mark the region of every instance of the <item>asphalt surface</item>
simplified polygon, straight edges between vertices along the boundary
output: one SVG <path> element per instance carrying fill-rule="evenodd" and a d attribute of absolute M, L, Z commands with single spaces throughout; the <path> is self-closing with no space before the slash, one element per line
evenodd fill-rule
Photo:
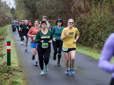
<path fill-rule="evenodd" d="M 13 34 L 15 41 L 18 54 L 20 64 L 24 72 L 25 77 L 27 84 L 28 85 L 109 85 L 110 80 L 111 76 L 111 75 L 104 72 L 100 69 L 98 67 L 98 62 L 94 60 L 93 59 L 78 53 L 77 52 L 76 61 L 76 68 L 77 68 L 75 76 L 66 76 L 64 73 L 64 65 L 63 56 L 62 58 L 61 67 L 57 67 L 56 62 L 55 62 L 52 60 L 53 48 L 50 56 L 50 59 L 48 71 L 48 75 L 44 76 L 41 76 L 40 73 L 40 66 L 36 67 L 32 65 L 31 56 L 32 56 L 31 52 L 30 43 L 29 45 L 27 54 L 24 50 L 25 50 L 24 46 L 20 44 L 19 38 L 17 33 L 13 33 Z"/>

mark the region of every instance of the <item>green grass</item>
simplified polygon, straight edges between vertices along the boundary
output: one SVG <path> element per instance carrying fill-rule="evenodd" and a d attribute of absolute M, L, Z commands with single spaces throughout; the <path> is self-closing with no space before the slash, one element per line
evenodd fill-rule
<path fill-rule="evenodd" d="M 93 49 L 89 47 L 88 47 L 78 44 L 77 47 L 77 52 L 78 52 L 87 56 L 94 59 L 95 60 L 99 60 L 100 56 L 100 53 L 102 53 L 98 50 Z M 114 58 L 113 56 L 110 62 L 113 63 L 114 63 Z"/>
<path fill-rule="evenodd" d="M 79 44 L 77 46 L 77 51 L 82 54 L 86 55 L 96 60 L 98 60 L 100 56 L 100 51 L 87 47 Z"/>
<path fill-rule="evenodd" d="M 13 41 L 13 36 L 11 31 L 12 30 L 8 29 L 8 35 L 7 39 L 12 41 L 11 42 L 12 48 L 11 46 L 12 50 L 11 52 L 12 62 L 11 60 L 12 64 L 11 62 L 13 68 L 17 68 L 15 72 L 15 75 L 13 79 L 12 78 L 12 82 L 11 85 L 23 85 L 23 77 L 22 79 L 23 75 L 22 77 L 22 71 L 20 69 L 22 68 L 19 67 L 18 56 L 16 51 L 16 47 L 15 44 L 16 46 L 14 39 Z M 9 26 L 8 25 L 8 27 L 9 27 Z"/>
<path fill-rule="evenodd" d="M 18 56 L 16 50 L 15 41 L 13 39 L 11 30 L 10 29 L 12 28 L 8 28 L 11 26 L 7 25 L 9 26 L 2 27 L 7 30 L 6 33 L 7 31 L 7 36 L 5 41 L 6 43 L 6 40 L 11 40 L 11 66 L 10 67 L 6 65 L 6 59 L 7 61 L 6 56 L 1 60 L 5 62 L 5 64 L 1 65 L 2 69 L 0 69 L 0 73 L 1 75 L 0 76 L 2 76 L 2 78 L 0 78 L 0 85 L 25 85 L 25 82 L 23 80 L 23 74 L 21 68 L 19 67 Z M 5 46 L 3 50 L 1 50 L 5 53 L 3 54 L 6 54 L 6 49 Z M 5 80 L 5 75 L 7 75 L 7 77 Z"/>
<path fill-rule="evenodd" d="M 0 27 L 0 35 L 5 35 L 6 33 L 6 27 Z"/>
<path fill-rule="evenodd" d="M 3 58 L 5 53 L 4 52 L 4 47 L 3 49 L 4 45 L 4 40 L 0 40 L 0 61 L 3 61 Z M 6 32 L 7 28 L 5 27 L 0 27 L 0 36 L 3 36 L 5 38 L 7 35 L 7 30 Z M 2 63 L 4 62 L 0 62 L 0 66 Z"/>

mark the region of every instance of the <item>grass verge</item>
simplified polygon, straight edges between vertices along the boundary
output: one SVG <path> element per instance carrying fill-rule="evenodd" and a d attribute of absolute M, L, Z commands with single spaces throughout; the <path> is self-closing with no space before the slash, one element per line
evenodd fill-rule
<path fill-rule="evenodd" d="M 8 31 L 6 31 L 7 33 L 6 41 L 7 39 L 10 40 L 11 40 L 11 66 L 7 66 L 6 63 L 6 56 L 3 56 L 5 57 L 1 60 L 5 62 L 3 63 L 2 63 L 0 67 L 1 67 L 0 72 L 0 77 L 1 75 L 0 80 L 0 85 L 25 85 L 24 81 L 23 80 L 23 75 L 21 74 L 23 74 L 18 62 L 18 55 L 17 55 L 15 43 L 12 37 L 12 33 L 10 29 L 11 29 L 9 25 L 4 27 L 2 27 Z M 6 49 L 5 47 L 2 51 L 4 52 L 5 55 L 6 53 Z"/>
<path fill-rule="evenodd" d="M 100 51 L 98 50 L 93 49 L 79 44 L 77 46 L 77 52 L 78 52 L 85 55 L 90 57 L 96 60 L 98 60 L 100 56 Z"/>

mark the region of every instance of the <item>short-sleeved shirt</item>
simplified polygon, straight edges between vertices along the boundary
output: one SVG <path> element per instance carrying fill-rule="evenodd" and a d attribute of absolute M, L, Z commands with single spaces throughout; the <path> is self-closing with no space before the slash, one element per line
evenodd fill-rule
<path fill-rule="evenodd" d="M 39 29 L 40 28 L 31 27 L 29 31 L 28 30 L 28 34 L 32 35 L 36 35 L 38 33 Z M 34 37 L 31 37 L 32 42 L 34 39 Z"/>
<path fill-rule="evenodd" d="M 52 34 L 50 30 L 47 30 L 49 31 L 45 34 L 43 34 L 40 30 L 37 34 L 35 40 L 35 42 L 39 43 L 39 47 L 43 48 L 47 48 L 50 47 L 50 43 L 49 42 L 52 38 Z M 43 42 L 40 41 L 44 40 L 43 41 Z"/>
<path fill-rule="evenodd" d="M 74 27 L 70 29 L 67 27 L 63 29 L 62 34 L 61 36 L 64 37 L 66 32 L 67 33 L 70 34 L 64 38 L 63 41 L 63 48 L 76 48 L 76 42 L 74 42 L 76 38 L 76 36 L 79 36 L 79 32 L 77 28 Z"/>

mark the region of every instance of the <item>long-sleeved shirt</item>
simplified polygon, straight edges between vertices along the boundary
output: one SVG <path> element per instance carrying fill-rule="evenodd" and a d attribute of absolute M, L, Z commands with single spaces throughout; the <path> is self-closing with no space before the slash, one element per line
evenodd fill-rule
<path fill-rule="evenodd" d="M 114 78 L 114 64 L 110 63 L 110 61 L 114 55 L 114 33 L 112 33 L 106 41 L 102 50 L 101 55 L 99 62 L 99 67 L 107 72 L 112 73 L 112 77 Z"/>
<path fill-rule="evenodd" d="M 53 38 L 55 38 L 56 40 L 60 40 L 61 34 L 63 30 L 64 27 L 53 26 L 55 27 L 52 28 L 52 32 Z"/>

